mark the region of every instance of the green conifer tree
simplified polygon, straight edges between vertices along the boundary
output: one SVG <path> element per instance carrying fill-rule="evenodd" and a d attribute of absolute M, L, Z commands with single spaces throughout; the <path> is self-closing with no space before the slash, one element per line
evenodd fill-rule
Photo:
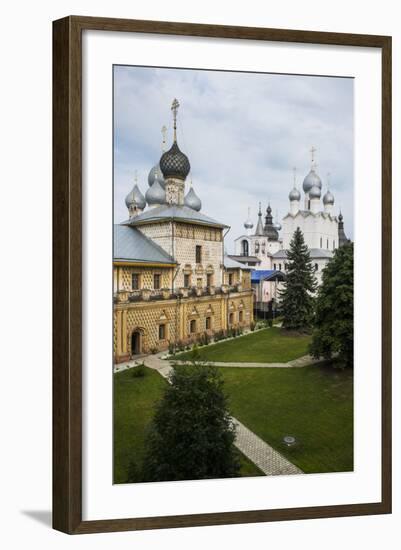
<path fill-rule="evenodd" d="M 323 272 L 322 284 L 319 289 L 316 307 L 315 329 L 311 346 L 311 353 L 315 358 L 322 357 L 330 359 L 334 354 L 338 354 L 338 358 L 344 366 L 353 366 L 353 349 L 354 345 L 353 334 L 353 324 L 354 320 L 353 307 L 353 243 L 349 242 L 336 250 Z"/>
<path fill-rule="evenodd" d="M 284 328 L 294 330 L 307 330 L 311 328 L 313 322 L 314 310 L 314 295 L 316 288 L 316 282 L 308 248 L 305 243 L 302 231 L 298 227 L 294 233 L 287 255 L 286 280 L 284 284 L 284 288 L 280 293 L 280 308 L 282 312 Z"/>
<path fill-rule="evenodd" d="M 170 379 L 171 384 L 167 388 L 157 408 L 147 439 L 142 477 L 142 481 L 157 481 L 203 479 L 213 479 L 239 476 L 239 460 L 234 446 L 235 428 L 228 412 L 226 399 L 223 389 L 223 381 L 219 372 L 215 367 L 199 364 L 175 368 Z"/>

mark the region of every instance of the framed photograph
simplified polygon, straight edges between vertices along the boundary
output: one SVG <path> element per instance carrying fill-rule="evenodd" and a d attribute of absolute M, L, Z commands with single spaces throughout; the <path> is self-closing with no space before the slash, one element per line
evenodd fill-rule
<path fill-rule="evenodd" d="M 391 513 L 391 37 L 72 16 L 53 22 L 53 347 L 53 528 L 71 534 Z"/>

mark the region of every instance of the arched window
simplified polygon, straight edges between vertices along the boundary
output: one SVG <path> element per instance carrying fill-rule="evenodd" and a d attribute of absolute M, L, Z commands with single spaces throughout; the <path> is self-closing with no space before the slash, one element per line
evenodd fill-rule
<path fill-rule="evenodd" d="M 249 246 L 248 241 L 244 240 L 242 242 L 242 255 L 245 256 L 249 256 Z"/>
<path fill-rule="evenodd" d="M 258 241 L 256 241 L 255 244 L 255 253 L 259 253 L 259 250 L 260 246 Z"/>
<path fill-rule="evenodd" d="M 322 248 L 322 236 L 320 239 L 320 248 Z"/>
<path fill-rule="evenodd" d="M 318 271 L 318 263 L 315 263 L 315 267 L 314 265 L 315 268 L 315 271 Z"/>
<path fill-rule="evenodd" d="M 192 333 L 192 334 L 197 332 L 197 327 L 196 320 L 194 319 L 190 321 L 190 333 Z"/>
<path fill-rule="evenodd" d="M 329 249 L 329 241 L 327 238 L 327 249 Z"/>

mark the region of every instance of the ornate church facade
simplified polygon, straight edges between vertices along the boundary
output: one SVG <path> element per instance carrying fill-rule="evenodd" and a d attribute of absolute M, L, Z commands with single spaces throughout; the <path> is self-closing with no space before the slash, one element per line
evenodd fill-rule
<path fill-rule="evenodd" d="M 222 330 L 237 327 L 249 327 L 253 320 L 253 302 L 250 273 L 252 269 L 226 256 L 224 252 L 224 233 L 228 226 L 205 215 L 202 211 L 202 204 L 191 183 L 186 183 L 190 170 L 189 158 L 179 149 L 176 133 L 178 101 L 174 100 L 172 107 L 174 123 L 174 134 L 172 147 L 162 154 L 160 160 L 149 172 L 148 181 L 149 186 L 144 196 L 136 182 L 126 198 L 129 219 L 114 226 L 114 248 L 113 252 L 114 276 L 114 360 L 118 363 L 138 355 L 167 349 L 170 344 L 195 342 L 205 333 L 210 336 Z"/>
<path fill-rule="evenodd" d="M 234 260 L 253 268 L 252 281 L 256 295 L 256 302 L 269 302 L 277 299 L 278 290 L 284 281 L 287 262 L 287 253 L 295 230 L 299 227 L 303 233 L 315 271 L 316 280 L 319 285 L 322 280 L 322 271 L 332 257 L 334 250 L 348 241 L 344 231 L 344 223 L 341 211 L 337 217 L 334 212 L 335 199 L 329 187 L 322 198 L 322 182 L 316 170 L 314 159 L 315 148 L 311 148 L 312 160 L 310 171 L 303 180 L 303 198 L 296 184 L 296 177 L 294 168 L 294 183 L 288 197 L 289 201 L 289 208 L 281 223 L 274 223 L 270 204 L 267 206 L 265 220 L 263 224 L 261 205 L 259 204 L 258 218 L 255 231 L 253 221 L 248 217 L 244 224 L 245 232 L 235 240 L 235 254 L 229 256 Z"/>

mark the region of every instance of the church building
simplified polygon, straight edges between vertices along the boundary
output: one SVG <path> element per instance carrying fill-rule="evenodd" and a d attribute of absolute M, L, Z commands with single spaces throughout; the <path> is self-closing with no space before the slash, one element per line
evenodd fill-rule
<path fill-rule="evenodd" d="M 210 336 L 222 330 L 237 327 L 248 328 L 253 321 L 253 292 L 251 286 L 250 267 L 226 256 L 224 252 L 224 234 L 228 226 L 205 215 L 202 211 L 202 204 L 191 183 L 186 182 L 191 169 L 188 157 L 180 150 L 177 140 L 177 123 L 178 101 L 174 100 L 172 106 L 174 125 L 173 143 L 169 151 L 164 151 L 159 161 L 149 172 L 147 192 L 143 195 L 136 180 L 125 201 L 128 211 L 128 220 L 114 226 L 114 248 L 113 253 L 114 277 L 114 358 L 116 363 L 128 360 L 136 355 L 155 352 L 166 349 L 171 345 L 184 344 L 198 341 L 205 333 Z"/>
<path fill-rule="evenodd" d="M 344 224 L 341 212 L 338 217 L 334 214 L 334 196 L 328 187 L 322 199 L 322 181 L 317 173 L 314 158 L 315 148 L 311 147 L 312 158 L 311 169 L 304 179 L 302 187 L 304 195 L 297 189 L 295 170 L 293 187 L 288 195 L 289 203 L 288 213 L 282 218 L 282 224 L 273 222 L 271 204 L 267 206 L 264 224 L 260 202 L 256 230 L 253 231 L 254 225 L 248 214 L 248 218 L 244 223 L 245 233 L 235 240 L 235 254 L 229 257 L 252 268 L 252 285 L 255 291 L 255 299 L 257 303 L 277 301 L 278 290 L 285 279 L 287 253 L 295 230 L 300 228 L 304 236 L 315 271 L 316 280 L 319 285 L 322 280 L 322 271 L 332 257 L 334 250 L 348 241 L 344 231 Z"/>

